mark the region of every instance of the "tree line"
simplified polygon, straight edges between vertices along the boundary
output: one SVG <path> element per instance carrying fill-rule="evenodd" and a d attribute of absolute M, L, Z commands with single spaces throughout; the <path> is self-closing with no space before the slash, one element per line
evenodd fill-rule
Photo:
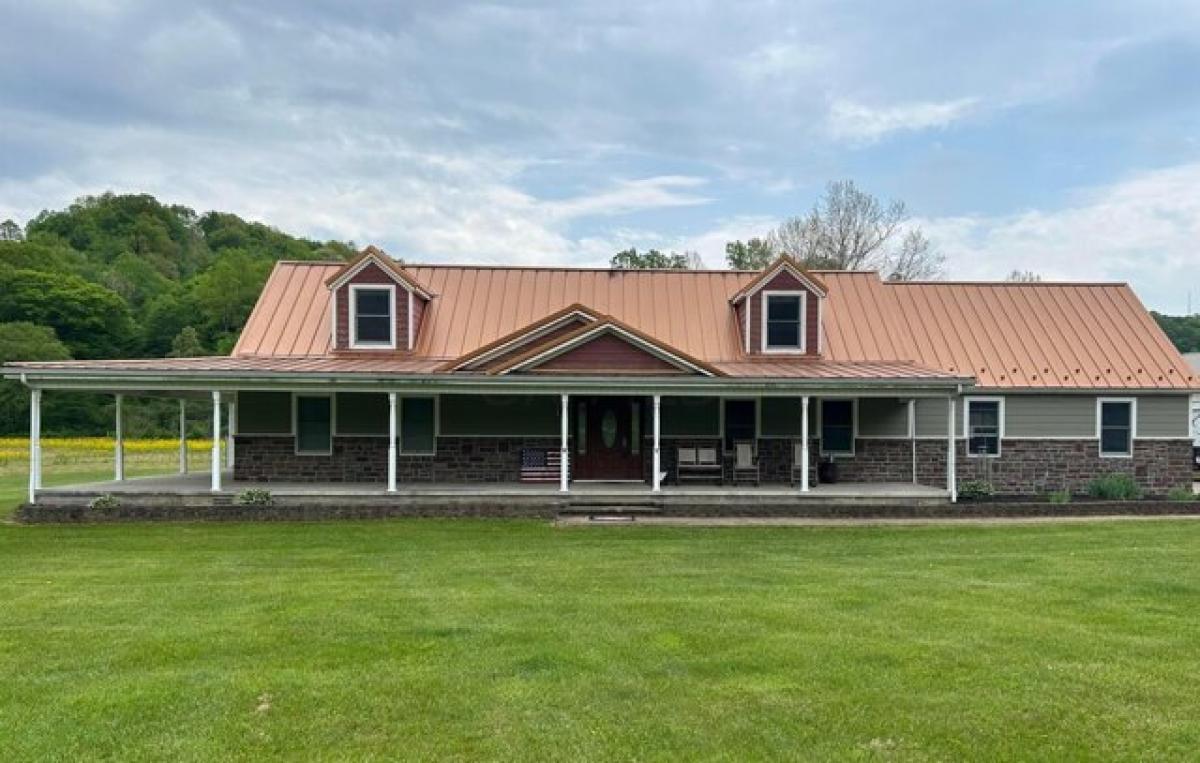
<path fill-rule="evenodd" d="M 346 259 L 355 253 L 352 242 L 319 242 L 296 237 L 223 211 L 200 214 L 185 206 L 165 204 L 146 194 L 106 194 L 81 198 L 65 209 L 41 212 L 23 226 L 9 219 L 0 223 L 0 362 L 15 360 L 181 357 L 229 353 L 276 260 Z M 44 428 L 48 434 L 96 433 L 111 428 L 111 405 L 100 396 L 56 393 L 48 397 Z M 27 428 L 27 392 L 13 381 L 0 385 L 0 433 L 24 433 Z M 152 416 L 147 427 L 159 419 L 169 422 L 173 413 Z"/>

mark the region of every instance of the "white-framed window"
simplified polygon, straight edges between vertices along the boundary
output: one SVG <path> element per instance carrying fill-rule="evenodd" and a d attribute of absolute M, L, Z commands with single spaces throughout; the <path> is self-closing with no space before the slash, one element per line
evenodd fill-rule
<path fill-rule="evenodd" d="M 350 287 L 350 327 L 352 348 L 375 348 L 394 349 L 396 345 L 395 328 L 395 284 L 366 285 L 356 284 Z"/>
<path fill-rule="evenodd" d="M 1004 399 L 1000 397 L 966 397 L 964 401 L 965 408 L 963 418 L 963 435 L 966 440 L 966 452 L 969 457 L 999 457 L 1001 453 L 1001 441 L 1004 436 Z"/>
<path fill-rule="evenodd" d="M 803 353 L 806 349 L 805 322 L 807 291 L 763 291 L 761 295 L 762 303 L 762 351 L 766 353 L 774 352 L 785 353 Z"/>
<path fill-rule="evenodd" d="M 1096 435 L 1099 442 L 1099 456 L 1109 458 L 1127 458 L 1133 456 L 1133 442 L 1137 435 L 1136 429 L 1137 407 L 1135 398 L 1097 398 Z"/>
<path fill-rule="evenodd" d="M 297 394 L 293 396 L 293 427 L 295 443 L 295 454 L 300 455 L 331 455 L 335 416 L 334 398 L 332 394 Z"/>
<path fill-rule="evenodd" d="M 857 401 L 852 398 L 821 398 L 819 407 L 820 455 L 855 455 L 855 440 L 857 429 Z"/>

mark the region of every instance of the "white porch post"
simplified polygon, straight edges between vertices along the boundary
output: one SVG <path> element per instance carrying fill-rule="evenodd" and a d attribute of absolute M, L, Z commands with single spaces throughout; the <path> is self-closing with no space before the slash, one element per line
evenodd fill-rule
<path fill-rule="evenodd" d="M 30 452 L 28 498 L 30 505 L 36 501 L 36 490 L 41 487 L 41 458 L 40 423 L 41 389 L 31 389 L 30 408 Z"/>
<path fill-rule="evenodd" d="M 219 390 L 212 390 L 213 418 L 212 425 L 212 447 L 210 468 L 211 476 L 211 492 L 217 492 L 221 491 L 221 394 Z"/>
<path fill-rule="evenodd" d="M 116 432 L 115 443 L 115 461 L 114 478 L 117 482 L 125 480 L 124 455 L 123 410 L 123 394 L 115 394 L 115 428 Z"/>
<path fill-rule="evenodd" d="M 951 502 L 957 502 L 956 458 L 955 425 L 955 397 L 951 395 L 948 399 L 948 440 L 947 449 L 947 488 L 950 493 Z"/>
<path fill-rule="evenodd" d="M 237 409 L 236 402 L 232 401 L 228 403 L 226 425 L 226 468 L 231 471 L 235 468 L 235 442 L 234 437 L 237 424 Z"/>
<path fill-rule="evenodd" d="M 565 393 L 561 395 L 561 427 L 560 460 L 560 492 L 566 493 L 569 489 L 569 448 L 568 444 L 569 400 L 569 395 Z"/>
<path fill-rule="evenodd" d="M 389 431 L 387 485 L 387 492 L 392 493 L 396 492 L 397 444 L 397 398 L 395 392 L 388 392 L 389 412 Z"/>
<path fill-rule="evenodd" d="M 661 488 L 661 460 L 660 437 L 660 421 L 661 395 L 655 394 L 653 397 L 653 435 L 652 466 L 653 470 L 652 487 L 653 492 L 660 492 Z"/>
<path fill-rule="evenodd" d="M 802 436 L 801 459 L 801 492 L 809 492 L 810 448 L 809 411 L 810 397 L 806 395 L 802 397 L 802 419 L 801 424 Z"/>
<path fill-rule="evenodd" d="M 918 483 L 916 440 L 916 427 L 915 410 L 916 402 L 915 398 L 908 399 L 908 434 L 910 441 L 912 468 L 911 466 L 913 484 Z"/>
<path fill-rule="evenodd" d="M 180 399 L 179 404 L 179 464 L 178 468 L 179 474 L 184 475 L 188 473 L 188 455 L 187 448 L 186 417 L 186 399 Z"/>

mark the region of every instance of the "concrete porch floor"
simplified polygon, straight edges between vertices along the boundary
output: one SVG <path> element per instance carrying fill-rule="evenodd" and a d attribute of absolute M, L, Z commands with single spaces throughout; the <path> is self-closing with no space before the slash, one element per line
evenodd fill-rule
<path fill-rule="evenodd" d="M 661 495 L 665 497 L 722 497 L 743 496 L 803 499 L 948 499 L 948 490 L 909 483 L 841 483 L 815 486 L 807 494 L 790 485 L 687 485 L 683 486 L 663 485 Z M 107 481 L 43 488 L 37 494 L 46 496 L 117 495 L 168 495 L 191 496 L 211 495 L 209 473 L 131 478 L 121 481 Z M 409 483 L 399 485 L 395 497 L 505 496 L 559 496 L 558 483 Z M 233 481 L 230 474 L 224 474 L 219 495 L 235 495 L 247 489 L 265 489 L 278 496 L 382 496 L 387 494 L 383 483 L 314 483 Z M 570 491 L 571 496 L 626 498 L 653 495 L 649 486 L 641 483 L 601 482 L 573 482 Z"/>

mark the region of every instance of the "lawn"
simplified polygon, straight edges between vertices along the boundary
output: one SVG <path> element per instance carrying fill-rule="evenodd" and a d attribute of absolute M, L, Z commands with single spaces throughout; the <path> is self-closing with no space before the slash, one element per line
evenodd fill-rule
<path fill-rule="evenodd" d="M 425 521 L 319 524 L 0 526 L 0 740 L 5 760 L 96 757 L 124 760 L 298 759 L 815 759 L 908 760 L 1191 759 L 1200 746 L 1195 678 L 1200 672 L 1200 522 L 1170 521 L 1000 527 L 786 528 L 556 528 L 537 522 Z"/>

